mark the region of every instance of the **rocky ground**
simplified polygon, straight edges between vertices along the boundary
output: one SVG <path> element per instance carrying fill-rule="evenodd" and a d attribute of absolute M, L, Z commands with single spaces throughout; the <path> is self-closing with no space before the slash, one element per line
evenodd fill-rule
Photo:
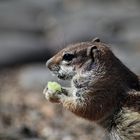
<path fill-rule="evenodd" d="M 57 104 L 52 104 L 46 101 L 42 92 L 45 85 L 46 81 L 42 82 L 38 85 L 40 81 L 36 79 L 39 75 L 35 69 L 36 76 L 34 78 L 30 75 L 31 77 L 28 76 L 30 73 L 30 69 L 35 68 L 35 66 L 23 66 L 25 67 L 20 67 L 7 70 L 0 71 L 0 88 L 1 86 L 0 93 L 0 140 L 78 140 L 76 139 L 83 140 L 100 140 L 103 136 L 104 133 L 102 131 L 98 126 L 93 123 L 84 120 L 77 117 L 68 111 L 62 108 L 62 106 Z M 36 67 L 41 71 L 42 67 L 40 64 Z M 26 83 L 28 80 L 28 84 Z"/>

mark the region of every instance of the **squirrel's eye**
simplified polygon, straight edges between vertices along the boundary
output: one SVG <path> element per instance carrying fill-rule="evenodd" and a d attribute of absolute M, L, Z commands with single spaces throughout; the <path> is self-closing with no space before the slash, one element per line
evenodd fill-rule
<path fill-rule="evenodd" d="M 63 59 L 63 60 L 68 61 L 70 61 L 75 57 L 74 54 L 72 54 L 66 53 L 68 54 L 64 54 Z"/>

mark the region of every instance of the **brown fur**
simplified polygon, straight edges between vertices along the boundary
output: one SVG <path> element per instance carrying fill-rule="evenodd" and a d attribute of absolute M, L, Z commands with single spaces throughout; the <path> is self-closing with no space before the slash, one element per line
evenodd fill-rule
<path fill-rule="evenodd" d="M 122 63 L 112 52 L 105 44 L 100 42 L 100 40 L 96 38 L 90 42 L 86 42 L 70 45 L 66 48 L 61 51 L 53 57 L 47 62 L 48 68 L 52 71 L 58 72 L 57 74 L 59 78 L 59 71 L 62 64 L 63 58 L 64 53 L 72 53 L 76 56 L 69 64 L 64 66 L 73 66 L 75 74 L 71 79 L 72 81 L 71 93 L 64 88 L 64 89 L 67 94 L 60 93 L 57 102 L 62 103 L 64 107 L 79 116 L 92 121 L 95 121 L 107 130 L 109 139 L 114 140 L 140 140 L 140 84 L 138 76 L 133 73 L 124 65 Z M 51 102 L 51 98 L 56 98 L 57 95 L 52 94 L 50 100 Z M 62 78 L 67 77 L 63 75 Z"/>

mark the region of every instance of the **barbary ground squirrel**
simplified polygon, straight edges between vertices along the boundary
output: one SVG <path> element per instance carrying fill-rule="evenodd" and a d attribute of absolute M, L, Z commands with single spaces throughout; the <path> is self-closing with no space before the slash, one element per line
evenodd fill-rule
<path fill-rule="evenodd" d="M 107 140 L 140 140 L 140 82 L 139 77 L 129 70 L 112 52 L 105 43 L 102 43 L 97 37 L 90 42 L 84 42 L 70 45 L 59 52 L 57 54 L 47 61 L 47 65 L 50 70 L 59 78 L 65 80 L 71 80 L 71 87 L 67 88 L 63 87 L 62 89 L 63 93 L 54 93 L 50 92 L 46 89 L 44 90 L 46 98 L 50 101 L 63 104 L 64 107 L 80 117 L 96 122 L 106 130 L 107 134 Z"/>

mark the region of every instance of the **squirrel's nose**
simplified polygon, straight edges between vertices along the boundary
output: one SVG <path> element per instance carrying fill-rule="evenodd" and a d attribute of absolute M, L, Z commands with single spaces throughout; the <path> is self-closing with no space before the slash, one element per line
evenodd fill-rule
<path fill-rule="evenodd" d="M 51 59 L 49 59 L 46 63 L 46 67 L 49 68 L 50 68 L 51 64 Z"/>
<path fill-rule="evenodd" d="M 59 71 L 60 67 L 58 65 L 54 64 L 53 63 L 52 59 L 50 59 L 46 62 L 46 66 L 52 71 Z"/>

